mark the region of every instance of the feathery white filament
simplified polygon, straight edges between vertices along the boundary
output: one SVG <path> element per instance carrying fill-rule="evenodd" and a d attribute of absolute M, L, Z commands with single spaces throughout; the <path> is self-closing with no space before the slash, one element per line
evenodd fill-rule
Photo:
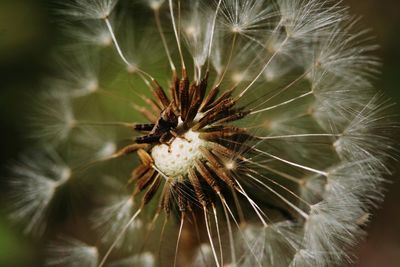
<path fill-rule="evenodd" d="M 97 267 L 99 257 L 99 253 L 97 248 L 93 246 L 90 246 L 78 240 L 73 239 L 69 238 L 64 238 L 59 241 L 55 242 L 48 246 L 47 253 L 50 255 L 46 262 L 46 266 L 57 267 L 66 266 L 75 267 L 82 266 L 93 267 Z"/>
<path fill-rule="evenodd" d="M 72 174 L 71 170 L 62 160 L 56 152 L 51 149 L 45 149 L 46 153 L 31 153 L 22 158 L 20 163 L 16 164 L 13 168 L 14 177 L 11 177 L 11 181 L 12 191 L 10 197 L 13 200 L 11 208 L 12 211 L 11 216 L 12 219 L 26 223 L 25 232 L 37 235 L 41 235 L 44 231 L 46 227 L 46 216 L 51 202 L 55 196 L 57 189 L 62 186 L 70 179 Z"/>
<path fill-rule="evenodd" d="M 104 19 L 108 17 L 111 13 L 119 0 L 72 0 L 67 2 L 65 1 L 61 4 L 67 8 L 60 13 L 68 15 L 77 19 L 94 19 L 92 20 L 100 19 Z"/>

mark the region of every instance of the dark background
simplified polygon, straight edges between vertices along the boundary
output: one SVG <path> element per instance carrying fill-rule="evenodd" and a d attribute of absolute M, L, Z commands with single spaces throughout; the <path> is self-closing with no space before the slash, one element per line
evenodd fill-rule
<path fill-rule="evenodd" d="M 4 182 L 6 175 L 6 167 L 24 148 L 29 146 L 29 141 L 25 137 L 27 129 L 24 119 L 25 115 L 29 114 L 31 105 L 29 96 L 36 94 L 40 91 L 40 79 L 52 68 L 58 67 L 50 64 L 50 52 L 55 45 L 59 30 L 54 24 L 50 16 L 49 0 L 0 0 L 0 195 L 1 202 L 5 192 Z M 372 29 L 381 47 L 379 54 L 383 61 L 384 65 L 380 79 L 376 81 L 376 86 L 385 91 L 387 95 L 399 104 L 396 108 L 396 113 L 400 115 L 400 1 L 394 0 L 344 0 L 350 6 L 353 14 L 363 15 L 363 23 Z M 392 167 L 394 172 L 382 209 L 375 212 L 368 230 L 369 236 L 354 252 L 359 258 L 356 267 L 400 267 L 400 183 L 397 181 L 400 173 L 400 163 L 393 163 Z M 36 259 L 34 252 L 34 244 L 10 225 L 6 219 L 4 201 L 0 203 L 0 266 L 8 267 L 33 266 Z"/>

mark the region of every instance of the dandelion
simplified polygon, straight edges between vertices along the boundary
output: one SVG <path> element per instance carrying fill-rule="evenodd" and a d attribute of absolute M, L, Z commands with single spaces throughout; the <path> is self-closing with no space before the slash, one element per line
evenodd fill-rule
<path fill-rule="evenodd" d="M 388 117 L 390 104 L 372 85 L 371 78 L 378 73 L 379 61 L 373 54 L 376 48 L 365 30 L 358 31 L 359 19 L 354 19 L 339 2 L 316 0 L 245 0 L 141 1 L 81 0 L 61 4 L 62 25 L 75 40 L 65 48 L 61 74 L 50 80 L 49 93 L 43 95 L 38 110 L 47 116 L 34 118 L 35 137 L 54 146 L 53 150 L 69 160 L 71 167 L 63 167 L 61 159 L 40 161 L 40 168 L 32 163 L 15 167 L 14 183 L 26 186 L 14 188 L 15 202 L 14 218 L 28 221 L 28 229 L 39 226 L 44 233 L 45 217 L 51 215 L 50 205 L 60 187 L 82 193 L 82 187 L 88 187 L 81 206 L 77 204 L 78 219 L 86 228 L 68 226 L 64 220 L 56 221 L 86 243 L 72 239 L 61 245 L 50 246 L 48 265 L 53 266 L 272 266 L 280 267 L 341 266 L 352 262 L 351 248 L 364 236 L 363 228 L 371 211 L 382 199 L 383 176 L 388 173 L 387 161 L 393 156 L 390 134 L 395 126 Z M 57 238 L 49 234 L 46 239 Z"/>

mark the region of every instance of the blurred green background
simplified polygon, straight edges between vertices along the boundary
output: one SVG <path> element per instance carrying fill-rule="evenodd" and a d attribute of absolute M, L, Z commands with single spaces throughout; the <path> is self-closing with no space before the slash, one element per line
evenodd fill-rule
<path fill-rule="evenodd" d="M 29 238 L 25 237 L 6 220 L 6 207 L 3 201 L 7 169 L 7 165 L 25 148 L 29 146 L 29 140 L 25 138 L 27 130 L 25 118 L 25 114 L 29 114 L 31 105 L 29 96 L 36 94 L 40 89 L 40 81 L 51 68 L 50 59 L 50 53 L 55 45 L 60 32 L 53 22 L 51 15 L 50 0 L 0 0 L 0 176 L 0 267 L 40 266 L 38 257 L 34 252 L 35 244 Z M 394 0 L 344 0 L 350 6 L 353 14 L 362 15 L 364 24 L 372 29 L 377 38 L 377 43 L 381 45 L 379 53 L 384 63 L 382 75 L 375 85 L 385 91 L 387 95 L 399 104 L 396 108 L 396 112 L 400 115 L 400 1 Z M 400 267 L 400 183 L 397 181 L 400 173 L 400 164 L 394 162 L 393 167 L 394 172 L 393 183 L 389 184 L 386 198 L 382 208 L 375 213 L 368 229 L 369 235 L 354 252 L 359 258 L 356 267 Z"/>

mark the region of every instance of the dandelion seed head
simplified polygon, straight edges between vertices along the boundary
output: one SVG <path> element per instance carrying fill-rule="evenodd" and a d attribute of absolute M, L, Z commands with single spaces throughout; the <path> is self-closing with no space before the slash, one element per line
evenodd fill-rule
<path fill-rule="evenodd" d="M 359 30 L 359 20 L 349 15 L 346 7 L 331 0 L 217 0 L 210 5 L 209 1 L 144 0 L 132 6 L 109 0 L 84 0 L 64 4 L 63 16 L 69 16 L 68 34 L 74 38 L 71 52 L 63 55 L 68 63 L 60 62 L 61 75 L 49 80 L 51 89 L 42 97 L 41 115 L 34 123 L 40 132 L 36 135 L 73 159 L 82 175 L 59 161 L 45 161 L 39 169 L 34 163 L 16 168 L 17 196 L 15 214 L 28 222 L 28 229 L 45 226 L 44 219 L 61 186 L 77 176 L 67 189 L 72 191 L 90 181 L 91 188 L 87 198 L 94 211 L 85 211 L 98 237 L 99 249 L 73 241 L 57 251 L 65 253 L 66 257 L 52 260 L 56 264 L 75 264 L 79 261 L 98 266 L 272 266 L 276 267 L 339 266 L 351 261 L 350 250 L 365 234 L 362 227 L 367 221 L 371 210 L 382 201 L 384 175 L 390 172 L 386 162 L 395 154 L 390 131 L 396 127 L 387 115 L 391 104 L 374 89 L 371 80 L 379 71 L 380 61 L 373 55 L 376 48 L 365 29 Z"/>

